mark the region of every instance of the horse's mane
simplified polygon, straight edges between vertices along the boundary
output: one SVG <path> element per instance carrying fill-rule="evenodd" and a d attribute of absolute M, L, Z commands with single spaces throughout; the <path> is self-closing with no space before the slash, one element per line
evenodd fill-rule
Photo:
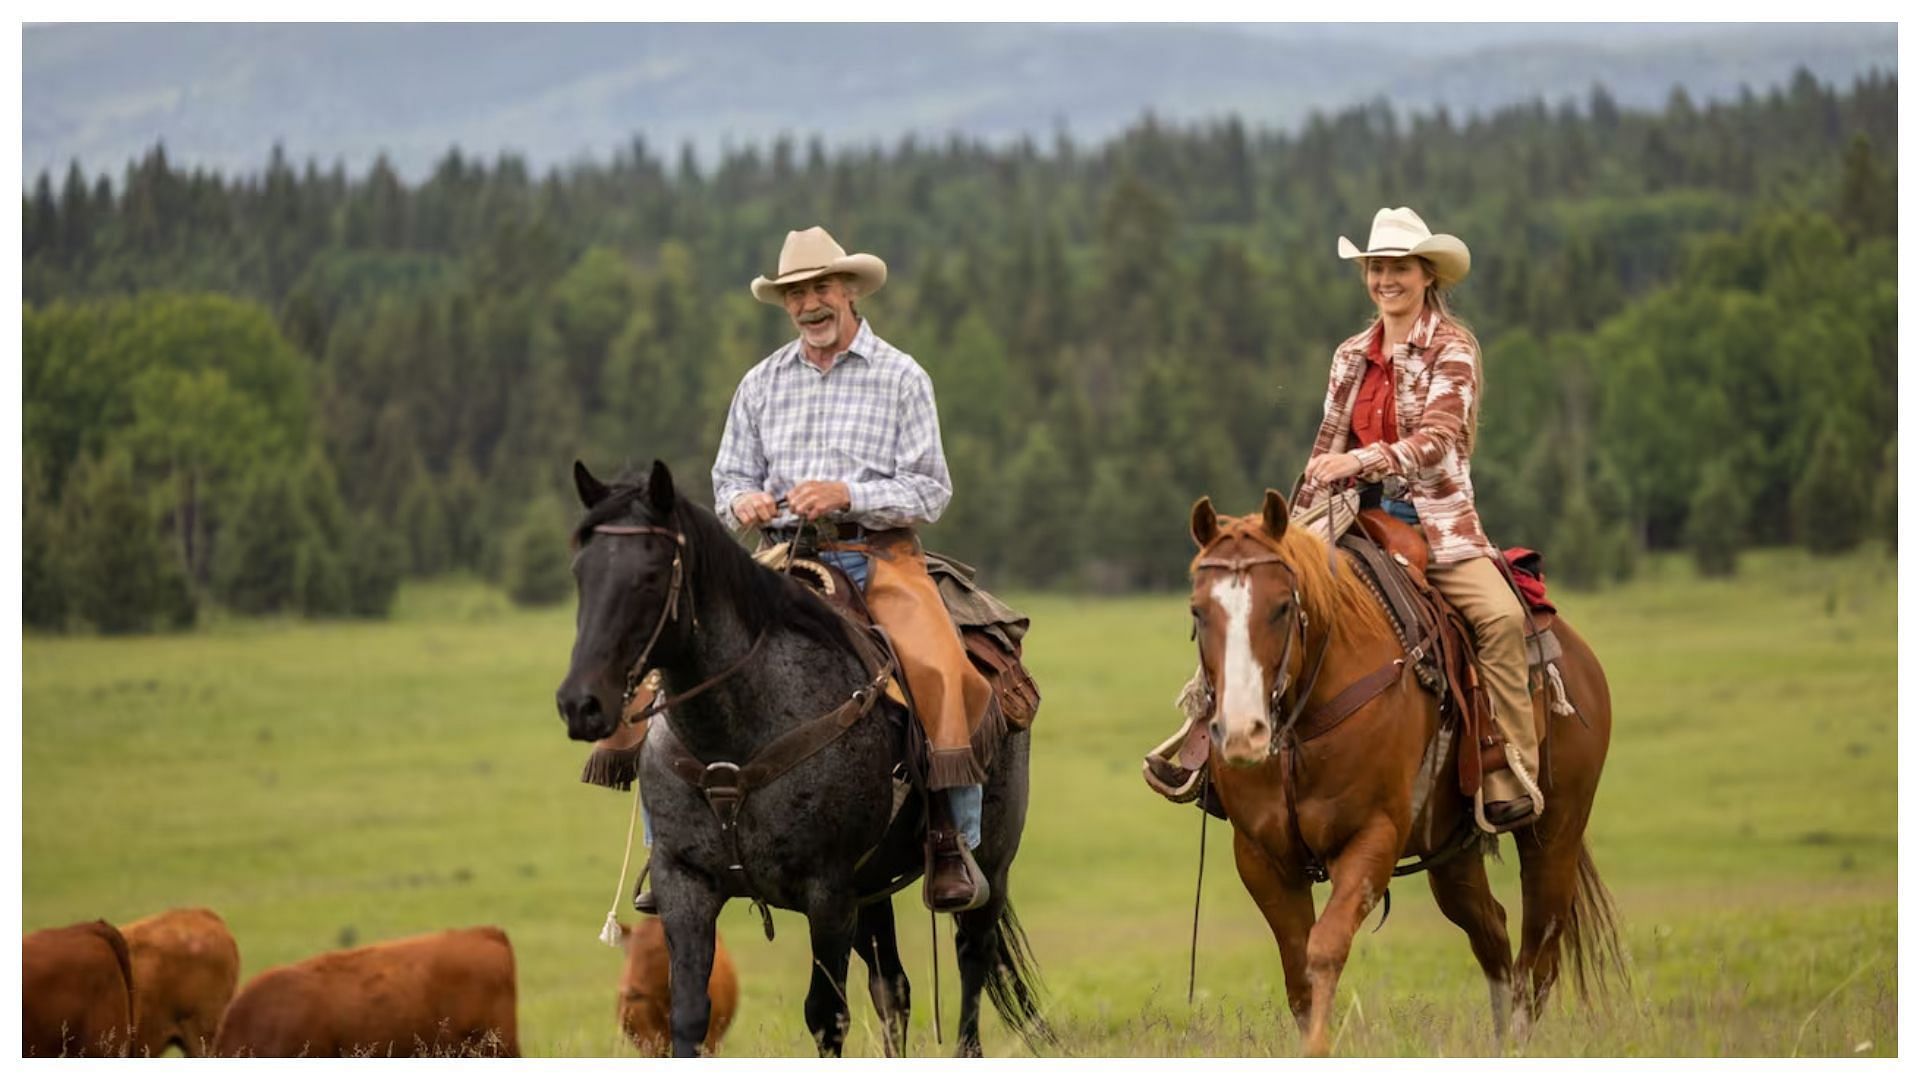
<path fill-rule="evenodd" d="M 703 592 L 712 591 L 726 597 L 745 626 L 790 629 L 825 646 L 847 652 L 854 651 L 846 620 L 800 582 L 759 565 L 710 510 L 676 492 L 673 521 L 657 521 L 644 479 L 625 477 L 611 485 L 609 495 L 591 508 L 576 527 L 571 543 L 577 549 L 589 540 L 595 526 L 636 516 L 652 526 L 677 527 L 686 537 L 685 555 L 689 579 L 697 579 Z"/>
<path fill-rule="evenodd" d="M 1334 644 L 1361 644 L 1371 638 L 1394 634 L 1380 605 L 1366 585 L 1345 565 L 1345 559 L 1336 560 L 1336 569 L 1329 569 L 1326 542 L 1304 527 L 1288 527 L 1276 543 L 1263 529 L 1261 513 L 1253 513 L 1242 517 L 1218 519 L 1219 535 L 1207 550 L 1236 539 L 1279 552 L 1294 575 L 1309 619 L 1316 624 L 1330 627 Z"/>

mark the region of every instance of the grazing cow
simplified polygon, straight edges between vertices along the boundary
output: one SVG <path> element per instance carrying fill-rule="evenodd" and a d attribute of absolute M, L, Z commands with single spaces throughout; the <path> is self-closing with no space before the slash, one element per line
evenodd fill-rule
<path fill-rule="evenodd" d="M 103 920 L 25 934 L 22 949 L 23 997 L 22 1055 L 29 1057 L 82 1056 L 124 1056 L 131 1022 L 133 976 L 127 943 L 117 929 Z"/>
<path fill-rule="evenodd" d="M 134 1037 L 129 1056 L 148 1057 L 163 1055 L 169 1045 L 177 1045 L 187 1057 L 209 1054 L 220 1020 L 234 994 L 240 967 L 238 947 L 226 924 L 216 913 L 204 908 L 170 910 L 138 920 L 121 928 L 132 958 Z"/>
<path fill-rule="evenodd" d="M 433 933 L 324 954 L 262 972 L 247 983 L 229 1007 L 216 1035 L 215 1053 L 220 1056 L 518 1056 L 515 965 L 509 938 L 500 928 L 488 926 Z"/>
<path fill-rule="evenodd" d="M 621 927 L 627 954 L 617 1005 L 623 1031 L 642 1053 L 663 1057 L 671 1051 L 670 963 L 662 924 L 656 919 L 646 919 L 635 928 Z M 715 952 L 708 987 L 712 1005 L 706 1037 L 701 1045 L 701 1053 L 714 1054 L 736 1011 L 739 987 L 733 963 L 725 946 L 716 933 Z"/>

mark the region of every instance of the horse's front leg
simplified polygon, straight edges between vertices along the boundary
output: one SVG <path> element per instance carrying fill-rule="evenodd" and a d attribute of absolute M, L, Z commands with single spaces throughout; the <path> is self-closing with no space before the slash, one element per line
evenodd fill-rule
<path fill-rule="evenodd" d="M 820 1056 L 841 1056 L 850 1017 L 845 987 L 856 923 L 857 903 L 850 887 L 820 894 L 809 902 L 807 913 L 813 957 L 812 976 L 804 1007 L 806 1022 L 815 1039 Z"/>
<path fill-rule="evenodd" d="M 899 952 L 891 897 L 878 900 L 859 909 L 854 947 L 868 968 L 870 995 L 885 1032 L 885 1050 L 888 1056 L 905 1056 L 910 1005 L 910 985 Z"/>
<path fill-rule="evenodd" d="M 1302 1036 L 1306 1033 L 1310 1016 L 1312 996 L 1307 974 L 1308 941 L 1315 922 L 1311 883 L 1295 868 L 1283 868 L 1253 837 L 1236 827 L 1233 836 L 1234 857 L 1241 879 L 1270 927 L 1281 957 L 1289 1007 Z"/>
<path fill-rule="evenodd" d="M 1350 951 L 1352 939 L 1365 918 L 1386 891 L 1400 846 L 1400 836 L 1390 819 L 1378 815 L 1355 833 L 1332 860 L 1328 870 L 1332 889 L 1328 902 L 1309 935 L 1306 961 L 1307 977 L 1311 992 L 1310 1015 L 1303 1052 L 1310 1056 L 1327 1056 L 1331 1051 L 1330 1025 L 1338 981 Z"/>
<path fill-rule="evenodd" d="M 697 1057 L 706 1038 L 712 1010 L 708 990 L 715 950 L 717 915 L 726 900 L 706 880 L 677 866 L 673 860 L 655 855 L 654 889 L 667 941 L 671 972 L 671 1042 L 674 1056 Z"/>

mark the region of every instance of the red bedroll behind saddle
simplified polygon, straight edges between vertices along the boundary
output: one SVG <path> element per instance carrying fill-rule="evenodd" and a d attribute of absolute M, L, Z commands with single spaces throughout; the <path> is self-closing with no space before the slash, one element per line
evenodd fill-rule
<path fill-rule="evenodd" d="M 1555 613 L 1558 609 L 1549 600 L 1542 570 L 1542 556 L 1536 551 L 1522 547 L 1506 548 L 1502 554 L 1510 573 L 1511 580 L 1531 610 L 1536 612 Z"/>

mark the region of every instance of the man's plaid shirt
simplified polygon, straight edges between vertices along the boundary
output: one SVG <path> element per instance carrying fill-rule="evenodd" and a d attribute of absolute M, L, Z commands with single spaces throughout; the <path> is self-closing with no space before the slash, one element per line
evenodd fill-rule
<path fill-rule="evenodd" d="M 803 480 L 844 481 L 852 497 L 847 517 L 874 530 L 936 521 L 951 499 L 951 480 L 942 447 L 931 379 L 913 359 L 878 337 L 863 318 L 850 346 L 824 373 L 805 361 L 799 338 L 761 361 L 744 376 L 734 396 L 712 474 L 717 514 L 735 529 L 732 501 L 743 493 L 762 491 L 779 498 Z M 771 524 L 794 525 L 796 517 L 784 510 Z"/>

